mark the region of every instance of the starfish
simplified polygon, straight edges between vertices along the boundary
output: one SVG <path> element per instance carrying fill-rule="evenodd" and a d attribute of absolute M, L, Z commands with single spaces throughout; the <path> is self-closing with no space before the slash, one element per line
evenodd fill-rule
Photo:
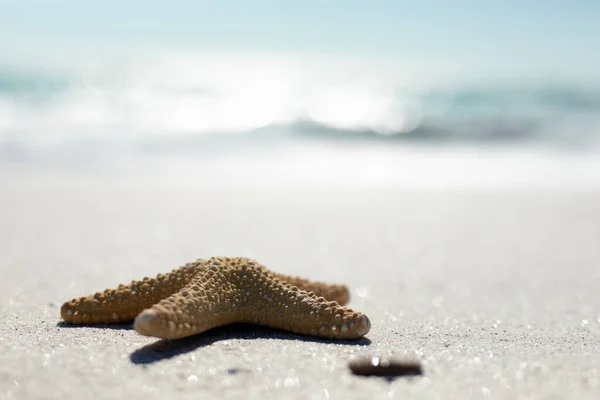
<path fill-rule="evenodd" d="M 272 272 L 256 261 L 246 258 L 213 257 L 207 260 L 198 259 L 166 274 L 160 274 L 155 278 L 147 278 L 91 295 L 66 302 L 61 309 L 61 316 L 69 324 L 100 324 L 124 322 L 134 320 L 134 329 L 142 335 L 168 339 L 176 339 L 198 334 L 219 326 L 241 322 L 266 326 L 312 336 L 336 339 L 354 339 L 364 336 L 370 329 L 370 322 L 367 316 L 343 306 L 349 301 L 349 292 L 345 285 L 331 285 Z"/>

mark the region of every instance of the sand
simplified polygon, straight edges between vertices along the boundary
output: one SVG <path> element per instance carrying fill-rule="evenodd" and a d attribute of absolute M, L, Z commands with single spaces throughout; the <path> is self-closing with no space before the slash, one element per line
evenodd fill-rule
<path fill-rule="evenodd" d="M 14 399 L 288 398 L 317 399 L 367 398 L 378 399 L 407 398 L 446 399 L 493 398 L 520 399 L 600 399 L 600 192 L 567 190 L 498 190 L 334 189 L 206 190 L 198 183 L 177 187 L 159 184 L 80 182 L 76 179 L 62 183 L 5 182 L 0 191 L 0 398 Z M 365 340 L 344 342 L 323 341 L 245 325 L 217 329 L 186 340 L 166 342 L 140 336 L 127 325 L 103 327 L 68 327 L 60 325 L 59 308 L 65 300 L 174 268 L 194 258 L 216 255 L 252 256 L 276 271 L 350 285 L 352 296 L 351 306 L 369 315 L 373 328 Z M 421 360 L 424 376 L 392 380 L 353 376 L 346 365 L 350 355 L 364 353 L 396 354 Z"/>

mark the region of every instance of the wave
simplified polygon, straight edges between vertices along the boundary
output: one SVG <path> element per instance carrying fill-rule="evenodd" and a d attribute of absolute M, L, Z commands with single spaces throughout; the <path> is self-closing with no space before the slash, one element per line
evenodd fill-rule
<path fill-rule="evenodd" d="M 185 63 L 174 66 L 136 64 L 120 69 L 84 74 L 80 72 L 53 72 L 0 67 L 0 155 L 15 154 L 36 146 L 72 148 L 126 145 L 154 151 L 202 147 L 221 141 L 244 143 L 259 140 L 297 139 L 338 141 L 369 140 L 390 143 L 418 142 L 435 143 L 459 142 L 478 143 L 549 143 L 565 146 L 596 147 L 600 140 L 600 90 L 565 85 L 547 84 L 533 86 L 451 85 L 440 83 L 429 85 L 411 85 L 380 76 L 376 79 L 356 73 L 340 77 L 335 74 L 270 63 L 226 69 L 223 63 Z"/>

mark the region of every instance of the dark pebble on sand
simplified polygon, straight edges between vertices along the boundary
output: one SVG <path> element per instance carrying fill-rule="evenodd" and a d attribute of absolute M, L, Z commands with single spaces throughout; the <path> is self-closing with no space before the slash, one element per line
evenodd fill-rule
<path fill-rule="evenodd" d="M 355 375 L 368 376 L 381 376 L 385 377 L 410 376 L 422 375 L 422 371 L 420 363 L 415 360 L 410 360 L 389 356 L 363 355 L 361 356 L 351 356 L 348 362 L 348 366 Z"/>

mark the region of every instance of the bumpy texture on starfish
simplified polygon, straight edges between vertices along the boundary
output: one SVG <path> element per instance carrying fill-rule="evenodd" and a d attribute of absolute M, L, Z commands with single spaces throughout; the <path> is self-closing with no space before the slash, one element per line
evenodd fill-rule
<path fill-rule="evenodd" d="M 169 339 L 181 338 L 201 333 L 215 327 L 240 322 L 252 323 L 312 336 L 339 339 L 355 339 L 364 335 L 370 330 L 370 322 L 366 315 L 342 306 L 349 301 L 348 289 L 342 285 L 330 285 L 272 272 L 253 260 L 246 258 L 224 258 L 199 259 L 165 275 L 159 274 L 155 279 L 148 278 L 92 295 L 71 300 L 62 306 L 61 315 L 66 322 L 74 324 L 97 324 L 129 321 L 135 318 L 134 329 L 143 335 Z"/>

